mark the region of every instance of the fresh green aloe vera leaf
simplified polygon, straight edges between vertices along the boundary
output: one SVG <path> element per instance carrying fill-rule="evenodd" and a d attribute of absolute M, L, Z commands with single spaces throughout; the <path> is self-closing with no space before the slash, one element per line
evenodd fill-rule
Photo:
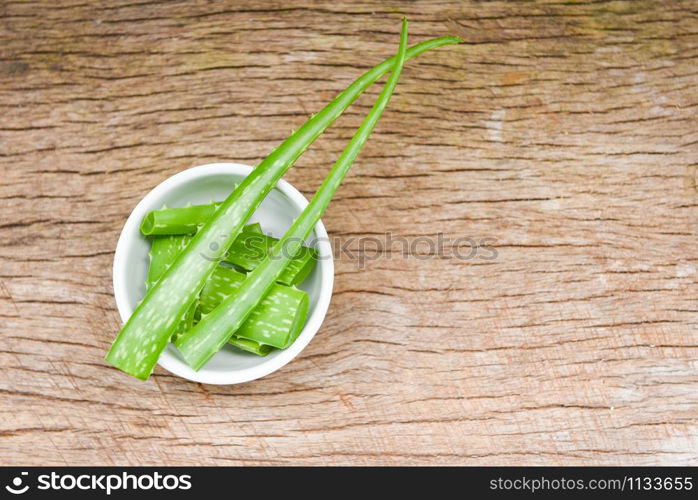
<path fill-rule="evenodd" d="M 146 285 L 149 289 L 157 282 L 167 269 L 190 241 L 191 237 L 186 235 L 171 235 L 166 236 L 156 236 L 151 239 L 150 263 L 149 266 Z"/>
<path fill-rule="evenodd" d="M 192 205 L 181 208 L 165 208 L 148 212 L 142 221 L 141 230 L 143 234 L 174 235 L 194 233 L 215 211 L 220 203 L 205 205 Z M 224 258 L 224 260 L 242 271 L 249 271 L 255 268 L 279 240 L 264 234 L 259 223 L 245 225 L 243 230 L 233 242 Z M 303 246 L 278 279 L 278 282 L 289 286 L 301 283 L 312 271 L 316 263 L 317 253 L 314 249 Z M 171 259 L 167 261 L 168 267 L 175 259 Z M 188 242 L 190 238 L 179 240 Z"/>
<path fill-rule="evenodd" d="M 257 223 L 248 224 L 243 228 L 243 232 L 248 233 L 259 234 L 263 234 L 263 233 L 260 222 L 255 222 Z"/>
<path fill-rule="evenodd" d="M 307 295 L 303 291 L 293 288 L 278 286 L 268 298 L 266 304 L 250 316 L 241 329 L 242 334 L 251 337 L 238 346 L 256 354 L 269 350 L 252 347 L 255 340 L 281 347 L 285 346 L 303 327 L 307 313 L 308 303 Z M 172 337 L 173 342 L 185 331 L 189 329 L 205 314 L 232 292 L 244 280 L 245 275 L 233 270 L 219 266 L 202 290 L 199 298 L 184 314 Z M 186 246 L 191 237 L 187 235 L 172 235 L 152 237 L 151 258 L 148 279 L 148 286 L 155 282 Z M 262 231 L 259 224 L 246 225 L 239 238 L 249 232 Z M 266 342 L 268 336 L 271 340 Z"/>
<path fill-rule="evenodd" d="M 229 341 L 229 343 L 241 350 L 255 354 L 259 356 L 266 356 L 275 349 L 271 346 L 262 344 L 251 340 L 240 338 L 233 336 Z"/>
<path fill-rule="evenodd" d="M 233 243 L 225 257 L 225 261 L 246 271 L 250 271 L 257 267 L 269 253 L 279 240 L 262 233 L 242 233 Z M 317 260 L 317 250 L 306 246 L 301 246 L 300 250 L 290 259 L 287 266 L 278 278 L 278 282 L 289 286 L 302 283 L 314 268 Z"/>
<path fill-rule="evenodd" d="M 366 89 L 382 76 L 393 69 L 397 57 L 392 57 L 372 68 L 356 80 L 323 109 L 312 117 L 263 160 L 227 198 L 196 234 L 156 284 L 151 288 L 118 334 L 105 358 L 109 363 L 128 374 L 143 380 L 148 378 L 182 316 L 194 301 L 223 256 L 252 214 L 281 177 L 328 126 L 332 124 Z M 405 58 L 410 58 L 434 48 L 462 42 L 458 37 L 443 37 L 420 43 L 408 50 Z"/>
<path fill-rule="evenodd" d="M 149 254 L 150 260 L 146 285 L 146 289 L 150 289 L 160 278 L 190 241 L 191 237 L 187 235 L 176 235 L 174 236 L 156 236 L 151 238 L 151 250 Z M 184 313 L 174 331 L 172 338 L 176 338 L 182 333 L 192 327 L 194 323 L 194 317 L 197 305 L 195 301 Z"/>
<path fill-rule="evenodd" d="M 175 235 L 192 234 L 196 232 L 199 226 L 204 223 L 212 217 L 220 206 L 220 202 L 203 205 L 191 205 L 186 207 L 176 208 L 165 208 L 149 211 L 141 221 L 140 230 L 142 234 L 147 236 L 164 235 Z"/>
<path fill-rule="evenodd" d="M 190 205 L 185 207 L 171 208 L 164 207 L 160 209 L 148 211 L 141 222 L 140 229 L 141 233 L 146 236 L 185 235 L 191 235 L 211 217 L 220 206 L 220 202 L 201 205 Z M 262 233 L 261 226 L 259 223 L 255 223 L 246 225 L 243 231 Z"/>
<path fill-rule="evenodd" d="M 250 272 L 239 287 L 191 329 L 180 336 L 175 343 L 186 361 L 193 369 L 198 370 L 228 341 L 232 335 L 242 336 L 239 330 L 247 318 L 273 287 L 278 277 L 287 265 L 291 255 L 295 254 L 321 217 L 339 186 L 370 135 L 387 105 L 399 80 L 407 49 L 407 21 L 403 19 L 399 50 L 390 76 L 383 90 L 357 131 L 334 165 L 311 201 L 260 265 Z"/>
<path fill-rule="evenodd" d="M 294 287 L 275 284 L 268 293 L 246 319 L 234 336 L 285 349 L 295 338 L 304 326 L 308 310 L 308 297 L 305 292 Z M 204 320 L 208 314 L 237 289 L 245 281 L 246 275 L 220 265 L 214 272 L 203 288 L 199 299 L 200 321 Z"/>

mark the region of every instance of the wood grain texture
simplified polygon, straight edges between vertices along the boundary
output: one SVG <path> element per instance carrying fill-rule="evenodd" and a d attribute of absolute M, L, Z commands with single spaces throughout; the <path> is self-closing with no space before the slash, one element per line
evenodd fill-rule
<path fill-rule="evenodd" d="M 126 0 L 105 2 L 1 0 L 0 9 L 0 464 L 698 464 L 698 270 L 698 120 L 698 7 L 691 1 L 476 2 L 472 1 L 359 2 L 267 1 L 232 2 Z M 119 231 L 132 208 L 150 188 L 181 169 L 213 161 L 255 163 L 366 68 L 395 52 L 402 13 L 411 19 L 411 41 L 454 33 L 464 37 L 466 44 L 439 49 L 408 63 L 394 100 L 323 220 L 332 235 L 341 239 L 383 235 L 493 238 L 497 259 L 415 258 L 393 251 L 359 266 L 358 258 L 337 257 L 335 293 L 325 325 L 307 349 L 281 371 L 252 383 L 222 388 L 185 382 L 159 368 L 147 384 L 122 375 L 101 359 L 120 326 L 112 294 L 111 265 Z M 380 90 L 377 85 L 313 146 L 285 178 L 311 195 Z"/>

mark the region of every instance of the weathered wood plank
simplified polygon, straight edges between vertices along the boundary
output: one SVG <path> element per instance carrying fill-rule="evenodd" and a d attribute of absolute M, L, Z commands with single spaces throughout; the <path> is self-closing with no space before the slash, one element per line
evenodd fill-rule
<path fill-rule="evenodd" d="M 102 8 L 68 0 L 0 3 L 0 329 L 0 464 L 697 464 L 698 458 L 697 272 L 698 148 L 697 106 L 698 12 L 691 1 L 474 2 L 470 1 L 362 2 L 191 2 L 115 1 Z M 338 255 L 334 298 L 325 325 L 303 355 L 276 374 L 243 386 L 209 387 L 182 381 L 159 369 L 148 384 L 128 379 L 101 360 L 119 325 L 111 290 L 111 264 L 118 233 L 132 207 L 151 187 L 182 169 L 212 161 L 255 163 L 364 69 L 394 52 L 401 14 L 410 17 L 412 40 L 457 33 L 468 43 L 435 51 L 409 63 L 391 106 L 324 219 L 330 233 L 345 242 L 362 236 L 414 238 L 441 233 L 447 238 L 492 238 L 496 260 L 405 257 L 396 248 L 374 260 L 371 245 L 357 256 Z M 311 195 L 375 97 L 377 88 L 365 96 L 289 172 L 285 178 Z"/>

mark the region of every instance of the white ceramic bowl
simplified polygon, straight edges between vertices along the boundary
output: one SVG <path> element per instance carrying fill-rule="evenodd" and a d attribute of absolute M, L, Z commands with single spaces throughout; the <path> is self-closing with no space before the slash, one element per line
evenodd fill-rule
<path fill-rule="evenodd" d="M 164 203 L 169 207 L 184 206 L 188 203 L 201 204 L 224 199 L 238 183 L 251 172 L 252 167 L 231 163 L 214 163 L 191 168 L 174 175 L 157 186 L 140 201 L 127 220 L 119 238 L 114 258 L 113 283 L 116 302 L 122 321 L 126 321 L 144 295 L 150 243 L 140 232 L 139 226 L 143 217 L 149 210 L 162 208 Z M 172 373 L 192 381 L 211 384 L 237 384 L 263 377 L 283 367 L 304 349 L 316 333 L 324 319 L 331 298 L 334 271 L 332 251 L 323 223 L 318 222 L 310 239 L 317 241 L 318 262 L 312 273 L 299 287 L 307 292 L 309 297 L 309 309 L 306 323 L 297 340 L 285 350 L 277 350 L 265 357 L 239 351 L 231 346 L 224 347 L 198 372 L 190 368 L 172 344 L 167 346 L 158 363 Z M 281 179 L 248 222 L 260 222 L 265 233 L 280 237 L 308 203 L 302 194 L 287 182 Z"/>

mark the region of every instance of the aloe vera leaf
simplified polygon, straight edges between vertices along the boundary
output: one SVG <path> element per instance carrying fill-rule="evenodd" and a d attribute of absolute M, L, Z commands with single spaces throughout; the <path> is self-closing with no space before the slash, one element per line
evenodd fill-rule
<path fill-rule="evenodd" d="M 220 202 L 203 205 L 190 205 L 186 207 L 170 208 L 164 208 L 150 211 L 146 214 L 141 222 L 140 229 L 141 233 L 146 236 L 153 236 L 176 235 L 194 234 L 200 226 L 204 224 L 215 212 L 220 205 Z M 243 231 L 262 233 L 261 227 L 259 223 L 254 223 L 244 227 Z"/>
<path fill-rule="evenodd" d="M 182 235 L 174 235 L 172 236 L 161 236 L 153 237 L 151 243 L 151 249 L 149 254 L 150 260 L 146 284 L 147 288 L 151 288 L 160 278 L 176 258 L 179 253 L 185 248 L 191 238 L 190 236 Z"/>
<path fill-rule="evenodd" d="M 177 339 L 176 345 L 189 365 L 196 370 L 200 369 L 225 343 L 234 333 L 240 337 L 239 329 L 245 320 L 269 291 L 288 262 L 289 256 L 294 254 L 308 236 L 328 206 L 334 194 L 370 135 L 387 105 L 398 82 L 404 61 L 407 45 L 407 20 L 403 19 L 399 49 L 391 75 L 377 100 L 317 191 L 312 200 L 299 216 L 261 264 L 248 274 L 244 282 L 196 325 Z"/>
<path fill-rule="evenodd" d="M 261 229 L 261 225 L 258 221 L 257 223 L 247 224 L 249 225 L 244 226 L 243 231 L 244 232 L 258 234 L 263 234 L 262 227 Z"/>
<path fill-rule="evenodd" d="M 150 236 L 181 235 L 192 233 L 214 213 L 219 204 L 196 205 L 180 208 L 165 208 L 148 212 L 141 223 L 141 232 Z M 263 234 L 260 223 L 256 223 L 245 226 L 233 243 L 223 260 L 244 271 L 249 271 L 255 268 L 267 254 L 279 239 Z M 291 286 L 302 282 L 310 273 L 316 264 L 317 251 L 304 245 L 295 257 L 291 261 L 279 278 L 277 282 Z M 160 271 L 160 268 L 154 268 L 151 261 L 151 270 Z M 168 259 L 167 265 L 171 264 L 174 259 Z"/>
<path fill-rule="evenodd" d="M 259 356 L 265 356 L 275 349 L 271 346 L 265 345 L 251 340 L 239 338 L 233 336 L 229 341 L 229 343 L 238 348 L 244 351 L 249 352 L 255 354 Z"/>
<path fill-rule="evenodd" d="M 141 233 L 146 236 L 161 235 L 171 235 L 192 234 L 196 232 L 198 227 L 212 217 L 221 204 L 219 203 L 212 203 L 204 205 L 194 205 L 178 208 L 165 208 L 157 210 L 152 210 L 147 213 L 141 222 L 140 229 Z"/>
<path fill-rule="evenodd" d="M 322 110 L 311 118 L 262 161 L 228 197 L 221 206 L 196 234 L 187 247 L 146 295 L 122 328 L 105 358 L 112 365 L 129 374 L 143 380 L 149 377 L 160 355 L 167 344 L 181 316 L 195 299 L 208 278 L 244 224 L 285 172 L 330 124 L 375 81 L 393 68 L 396 58 L 392 57 L 376 66 L 357 79 Z M 433 48 L 461 42 L 458 37 L 442 37 L 420 43 L 410 49 L 406 57 L 413 57 Z"/>
<path fill-rule="evenodd" d="M 186 246 L 192 237 L 185 235 L 176 235 L 174 236 L 156 236 L 152 238 L 151 245 L 151 250 L 149 254 L 150 260 L 146 285 L 146 289 L 150 289 L 159 279 L 162 275 Z M 185 312 L 182 316 L 173 333 L 172 337 L 175 338 L 193 326 L 197 304 L 195 300 Z"/>
<path fill-rule="evenodd" d="M 180 208 L 165 208 L 148 212 L 141 223 L 141 233 L 149 235 L 174 235 L 194 233 L 215 211 L 220 204 L 215 203 L 207 205 L 196 205 Z M 263 259 L 279 239 L 263 234 L 260 224 L 246 225 L 232 244 L 224 258 L 225 261 L 244 271 L 249 271 L 255 268 Z M 291 286 L 302 282 L 312 271 L 315 265 L 317 254 L 316 250 L 303 246 L 290 262 L 287 267 L 278 278 L 278 282 Z M 167 261 L 169 266 L 174 259 Z"/>
<path fill-rule="evenodd" d="M 190 329 L 194 326 L 195 322 L 195 318 L 196 312 L 198 305 L 196 299 L 184 313 L 172 334 L 170 341 L 174 342 L 177 338 Z"/>
<path fill-rule="evenodd" d="M 235 336 L 280 348 L 286 348 L 304 326 L 308 310 L 308 295 L 303 291 L 293 287 L 276 284 L 262 301 L 260 301 L 238 330 Z M 199 307 L 201 314 L 200 322 L 245 281 L 246 276 L 232 269 L 218 266 L 203 288 L 199 300 Z"/>
<path fill-rule="evenodd" d="M 242 233 L 232 244 L 223 260 L 246 271 L 251 271 L 259 265 L 279 240 L 265 234 L 247 233 Z M 306 246 L 301 246 L 300 250 L 290 259 L 287 266 L 278 278 L 277 282 L 291 286 L 303 282 L 315 266 L 317 258 L 317 250 Z"/>
<path fill-rule="evenodd" d="M 245 345 L 248 351 L 258 353 L 266 349 L 253 348 L 251 343 L 256 341 L 284 348 L 291 338 L 298 333 L 304 324 L 308 308 L 307 294 L 300 289 L 278 286 L 271 293 L 250 316 L 240 329 L 240 333 L 250 338 Z M 199 307 L 198 318 L 211 310 L 236 288 L 244 280 L 245 275 L 233 270 L 219 266 L 210 277 L 197 300 L 186 311 L 172 336 L 172 341 L 176 341 L 180 334 L 192 327 L 195 322 L 196 307 Z M 187 235 L 154 236 L 150 253 L 151 259 L 147 285 L 152 286 L 183 249 L 191 238 Z M 260 224 L 251 224 L 244 227 L 244 233 L 261 230 Z"/>
<path fill-rule="evenodd" d="M 146 283 L 146 287 L 150 288 L 155 284 L 174 261 L 179 254 L 184 250 L 191 239 L 190 235 L 158 235 L 151 238 L 151 249 L 149 255 L 150 261 Z M 236 241 L 248 235 L 263 235 L 260 223 L 254 223 L 244 226 L 243 231 Z"/>

